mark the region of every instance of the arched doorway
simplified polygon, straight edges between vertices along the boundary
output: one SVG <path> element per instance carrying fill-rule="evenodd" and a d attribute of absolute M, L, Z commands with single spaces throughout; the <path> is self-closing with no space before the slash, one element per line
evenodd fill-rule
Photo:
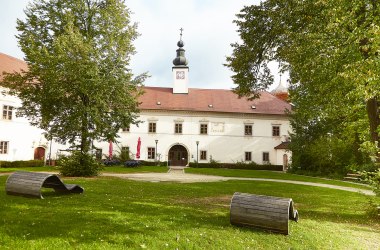
<path fill-rule="evenodd" d="M 45 148 L 43 147 L 37 147 L 36 149 L 35 147 L 34 154 L 34 160 L 44 160 L 45 156 Z"/>
<path fill-rule="evenodd" d="M 288 169 L 288 156 L 289 155 L 285 154 L 283 156 L 283 171 L 287 171 Z"/>
<path fill-rule="evenodd" d="M 180 145 L 175 145 L 169 149 L 169 156 L 170 166 L 186 166 L 188 162 L 188 154 L 187 150 L 184 146 Z"/>

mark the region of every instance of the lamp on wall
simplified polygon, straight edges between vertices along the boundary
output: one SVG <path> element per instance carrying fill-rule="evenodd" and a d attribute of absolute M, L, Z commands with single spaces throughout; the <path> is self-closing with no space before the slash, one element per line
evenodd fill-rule
<path fill-rule="evenodd" d="M 157 163 L 157 147 L 158 141 L 156 138 L 155 143 L 156 143 L 155 154 L 155 160 Z"/>
<path fill-rule="evenodd" d="M 196 156 L 197 162 L 196 160 L 197 163 L 197 167 L 198 165 L 198 149 L 199 141 L 196 141 L 197 149 L 197 158 Z"/>

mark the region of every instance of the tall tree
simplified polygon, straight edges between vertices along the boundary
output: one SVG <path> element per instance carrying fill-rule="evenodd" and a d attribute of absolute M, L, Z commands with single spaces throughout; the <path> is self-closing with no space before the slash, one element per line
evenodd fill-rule
<path fill-rule="evenodd" d="M 239 32 L 242 39 L 242 44 L 233 44 L 233 54 L 227 58 L 227 64 L 235 73 L 233 79 L 237 85 L 236 92 L 242 95 L 250 95 L 269 85 L 272 80 L 267 63 L 274 60 L 283 62 L 282 70 L 288 70 L 290 74 L 291 100 L 295 105 L 293 120 L 293 126 L 295 133 L 304 131 L 322 136 L 334 134 L 347 135 L 352 132 L 351 138 L 359 138 L 362 145 L 372 145 L 379 161 L 379 129 L 380 121 L 379 114 L 380 86 L 379 82 L 380 70 L 379 64 L 380 24 L 380 4 L 375 0 L 331 0 L 327 1 L 303 0 L 267 0 L 256 6 L 245 7 L 237 16 L 236 22 L 239 27 Z M 311 129 L 318 124 L 325 129 Z M 334 125 L 330 126 L 327 122 Z"/>
<path fill-rule="evenodd" d="M 24 53 L 28 68 L 26 72 L 7 74 L 2 84 L 9 89 L 9 93 L 18 96 L 22 101 L 22 106 L 18 110 L 18 114 L 29 118 L 32 124 L 47 131 L 49 138 L 53 137 L 63 143 L 68 142 L 76 146 L 80 151 L 83 157 L 79 157 L 84 168 L 85 159 L 90 149 L 92 140 L 114 140 L 120 128 L 136 123 L 136 113 L 138 109 L 137 97 L 140 93 L 140 86 L 145 78 L 145 74 L 134 77 L 129 67 L 130 57 L 136 52 L 132 43 L 137 36 L 136 25 L 130 23 L 130 12 L 122 0 L 36 0 L 25 9 L 26 21 L 17 20 L 18 38 L 19 45 Z"/>

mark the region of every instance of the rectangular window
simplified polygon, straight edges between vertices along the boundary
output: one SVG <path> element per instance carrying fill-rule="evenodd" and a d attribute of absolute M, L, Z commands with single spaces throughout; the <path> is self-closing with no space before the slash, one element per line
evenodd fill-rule
<path fill-rule="evenodd" d="M 245 161 L 252 161 L 252 152 L 245 152 Z"/>
<path fill-rule="evenodd" d="M 280 136 L 280 126 L 272 126 L 272 136 Z"/>
<path fill-rule="evenodd" d="M 150 122 L 149 125 L 149 133 L 156 133 L 156 123 L 154 122 Z"/>
<path fill-rule="evenodd" d="M 102 149 L 96 149 L 95 155 L 97 160 L 101 160 L 102 158 Z"/>
<path fill-rule="evenodd" d="M 130 132 L 130 126 L 126 126 L 128 127 L 125 127 L 121 130 L 124 132 Z"/>
<path fill-rule="evenodd" d="M 208 125 L 206 124 L 200 124 L 200 134 L 208 134 Z"/>
<path fill-rule="evenodd" d="M 11 106 L 4 105 L 3 108 L 3 119 L 10 120 L 12 120 L 12 115 L 13 107 Z"/>
<path fill-rule="evenodd" d="M 8 141 L 1 141 L 0 144 L 0 154 L 6 154 L 8 153 L 9 143 Z"/>
<path fill-rule="evenodd" d="M 245 125 L 245 133 L 244 131 L 245 135 L 249 135 L 252 136 L 252 125 Z"/>
<path fill-rule="evenodd" d="M 155 148 L 153 147 L 148 147 L 148 159 L 155 159 Z"/>
<path fill-rule="evenodd" d="M 203 150 L 201 150 L 200 153 L 200 160 L 207 160 L 207 151 Z"/>
<path fill-rule="evenodd" d="M 175 126 L 175 134 L 182 134 L 182 123 L 176 123 Z"/>
<path fill-rule="evenodd" d="M 263 162 L 265 163 L 269 163 L 269 152 L 263 152 Z"/>

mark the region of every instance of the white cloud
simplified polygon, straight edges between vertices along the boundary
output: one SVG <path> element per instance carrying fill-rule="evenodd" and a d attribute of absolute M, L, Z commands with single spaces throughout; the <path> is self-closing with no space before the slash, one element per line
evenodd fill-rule
<path fill-rule="evenodd" d="M 236 28 L 232 21 L 236 19 L 235 15 L 246 5 L 257 4 L 260 0 L 148 0 L 127 0 L 126 3 L 132 12 L 132 20 L 138 23 L 138 30 L 142 35 L 134 42 L 138 53 L 132 57 L 132 68 L 135 74 L 148 71 L 152 77 L 146 81 L 146 85 L 153 86 L 171 86 L 172 76 L 172 60 L 176 57 L 177 42 L 179 38 L 179 29 L 184 27 L 183 38 L 185 45 L 186 55 L 189 61 L 190 73 L 190 87 L 203 88 L 223 88 L 227 89 L 235 87 L 230 77 L 232 74 L 227 67 L 223 66 L 225 62 L 225 57 L 230 55 L 232 51 L 230 44 L 240 40 Z M 0 42 L 0 51 L 19 58 L 24 57 L 18 46 L 15 38 L 16 32 L 16 18 L 24 18 L 23 9 L 27 7 L 28 0 L 6 1 L 0 0 L 0 18 L 1 22 L 0 31 L 2 35 Z"/>

